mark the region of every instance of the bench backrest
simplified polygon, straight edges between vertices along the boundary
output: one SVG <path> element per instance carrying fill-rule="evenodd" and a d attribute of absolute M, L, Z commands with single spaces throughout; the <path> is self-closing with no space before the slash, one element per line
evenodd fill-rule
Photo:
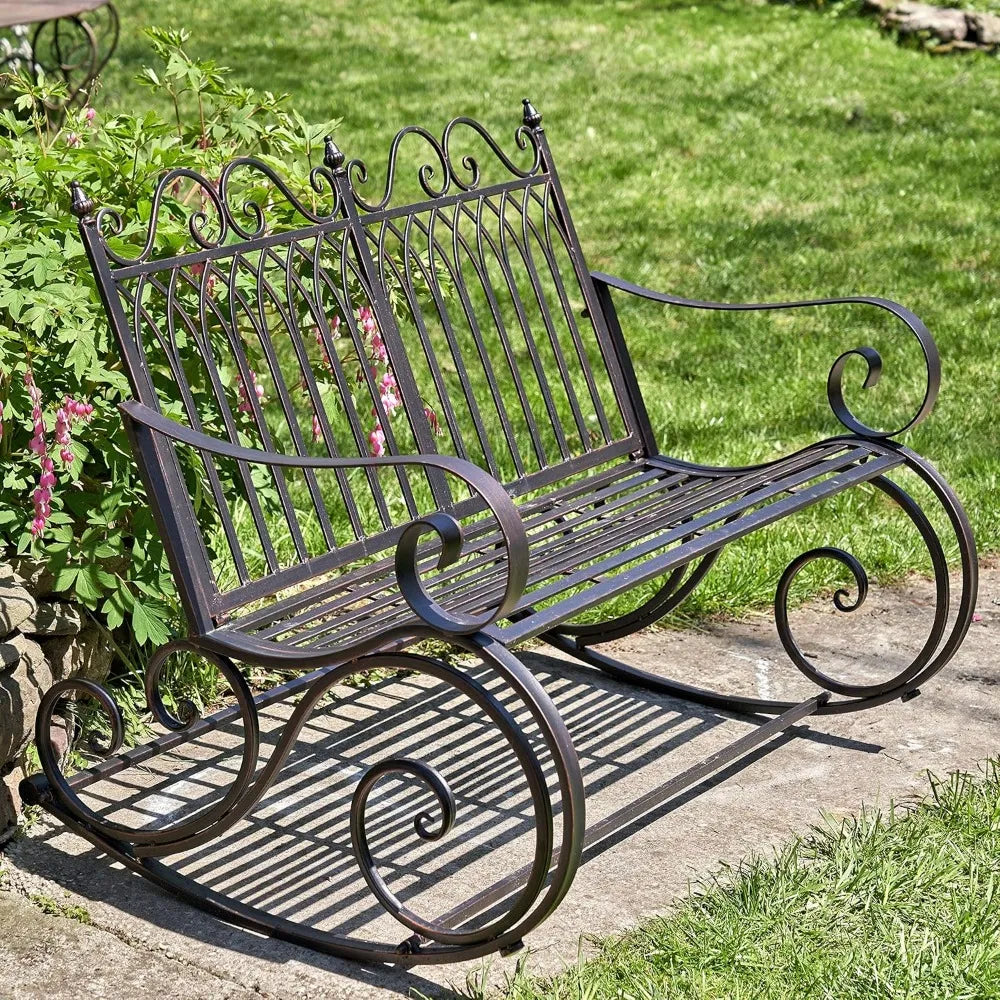
<path fill-rule="evenodd" d="M 158 184 L 138 253 L 121 243 L 130 233 L 115 212 L 81 210 L 81 230 L 136 398 L 196 428 L 248 446 L 303 455 L 454 454 L 487 469 L 515 494 L 527 494 L 640 449 L 632 401 L 570 218 L 537 113 L 527 102 L 511 156 L 475 120 L 455 118 L 439 139 L 420 127 L 404 128 L 391 143 L 382 194 L 371 196 L 365 164 L 345 159 L 328 139 L 323 166 L 312 169 L 309 197 L 294 192 L 267 165 L 247 157 L 230 162 L 215 183 L 187 170 L 174 170 Z M 211 618 L 354 560 L 392 542 L 401 524 L 429 508 L 463 502 L 442 476 L 382 470 L 336 473 L 325 478 L 309 471 L 262 470 L 201 455 L 199 471 L 187 468 L 187 496 L 214 558 Z M 186 215 L 189 245 L 162 247 L 157 222 L 167 212 Z M 407 177 L 400 162 L 418 144 L 424 165 Z"/>

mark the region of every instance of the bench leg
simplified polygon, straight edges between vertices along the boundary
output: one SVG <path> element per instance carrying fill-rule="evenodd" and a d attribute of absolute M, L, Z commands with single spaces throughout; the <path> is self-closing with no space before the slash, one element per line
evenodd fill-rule
<path fill-rule="evenodd" d="M 25 798 L 44 807 L 79 834 L 133 870 L 218 917 L 253 930 L 346 958 L 400 964 L 460 961 L 519 946 L 522 937 L 555 909 L 568 890 L 579 863 L 585 827 L 583 780 L 571 739 L 554 705 L 532 674 L 505 647 L 484 634 L 447 640 L 465 652 L 474 653 L 517 701 L 520 720 L 530 716 L 529 735 L 498 695 L 470 673 L 435 658 L 404 651 L 368 655 L 316 671 L 286 686 L 286 694 L 301 694 L 265 764 L 259 768 L 260 730 L 257 708 L 276 699 L 254 697 L 237 667 L 223 657 L 205 653 L 225 675 L 236 696 L 237 706 L 223 715 L 242 719 L 244 740 L 239 771 L 219 801 L 188 818 L 152 829 L 135 829 L 107 821 L 78 795 L 87 785 L 151 755 L 148 748 L 130 751 L 67 779 L 48 735 L 55 708 L 71 694 L 95 699 L 111 721 L 112 741 L 101 753 L 116 754 L 121 746 L 124 728 L 120 711 L 107 691 L 88 681 L 68 680 L 55 685 L 44 698 L 36 724 L 43 773 L 23 783 Z M 443 915 L 426 917 L 414 913 L 389 887 L 370 846 L 366 811 L 370 796 L 384 779 L 400 779 L 432 793 L 436 815 L 422 812 L 412 818 L 413 834 L 427 842 L 444 838 L 458 819 L 456 801 L 447 779 L 432 765 L 411 757 L 388 756 L 366 768 L 356 786 L 350 804 L 350 842 L 360 873 L 377 902 L 411 934 L 401 943 L 369 940 L 334 934 L 277 916 L 224 895 L 181 874 L 160 860 L 213 842 L 250 813 L 281 772 L 301 732 L 323 698 L 346 678 L 367 672 L 388 670 L 422 674 L 463 695 L 502 735 L 526 780 L 534 815 L 533 860 L 498 909 L 476 920 L 485 907 L 462 905 Z M 215 727 L 211 720 L 198 720 L 188 707 L 174 716 L 167 711 L 158 689 L 167 656 L 196 648 L 188 641 L 165 646 L 150 662 L 147 679 L 150 709 L 170 732 L 158 741 L 162 752 Z M 561 836 L 556 839 L 553 799 L 560 805 Z"/>
<path fill-rule="evenodd" d="M 886 448 L 903 456 L 907 467 L 929 487 L 948 520 L 959 551 L 959 595 L 954 599 L 944 547 L 932 523 L 913 497 L 885 475 L 870 481 L 912 521 L 930 554 L 936 589 L 934 616 L 930 634 L 918 653 L 905 668 L 886 680 L 869 684 L 850 683 L 821 672 L 801 651 L 793 636 L 788 616 L 789 590 L 796 575 L 815 559 L 834 559 L 849 568 L 856 581 L 857 596 L 852 604 L 842 589 L 833 596 L 838 611 L 849 613 L 863 605 L 868 589 L 868 575 L 855 556 L 835 546 L 822 546 L 803 553 L 786 568 L 776 589 L 775 616 L 778 635 L 793 664 L 820 688 L 834 696 L 817 708 L 816 714 L 834 714 L 865 709 L 897 699 L 908 700 L 953 657 L 967 633 L 974 612 L 978 581 L 976 545 L 966 513 L 956 495 L 930 463 L 903 446 L 887 444 Z M 627 683 L 731 712 L 775 715 L 792 709 L 795 703 L 727 694 L 691 685 L 630 666 L 593 648 L 593 644 L 629 634 L 672 609 L 696 587 L 720 552 L 710 553 L 684 578 L 687 567 L 681 566 L 667 579 L 659 592 L 630 614 L 592 626 L 561 627 L 543 637 L 555 647 Z"/>

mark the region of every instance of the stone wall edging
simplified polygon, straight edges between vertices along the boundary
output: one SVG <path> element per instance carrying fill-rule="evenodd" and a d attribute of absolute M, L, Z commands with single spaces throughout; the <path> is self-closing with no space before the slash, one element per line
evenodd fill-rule
<path fill-rule="evenodd" d="M 936 52 L 970 50 L 995 51 L 1000 45 L 1000 16 L 980 11 L 938 6 L 916 0 L 864 0 L 865 9 L 880 16 L 880 24 L 885 29 L 894 31 L 901 37 L 925 37 L 934 41 Z"/>
<path fill-rule="evenodd" d="M 105 638 L 82 609 L 51 594 L 52 577 L 38 564 L 22 558 L 17 560 L 16 566 L 0 563 L 0 844 L 16 830 L 21 805 L 17 787 L 25 772 L 26 754 L 34 733 L 35 715 L 43 693 L 56 681 L 71 677 L 80 677 L 100 683 L 107 679 L 113 653 Z"/>

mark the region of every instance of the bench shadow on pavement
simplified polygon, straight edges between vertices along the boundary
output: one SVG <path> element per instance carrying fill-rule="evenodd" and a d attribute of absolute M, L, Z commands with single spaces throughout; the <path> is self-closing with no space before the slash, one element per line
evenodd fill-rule
<path fill-rule="evenodd" d="M 434 844 L 414 836 L 413 819 L 423 810 L 437 816 L 434 798 L 420 785 L 389 779 L 371 798 L 366 825 L 380 870 L 402 900 L 426 917 L 439 914 L 532 859 L 534 825 L 530 794 L 509 746 L 476 708 L 439 683 L 405 675 L 388 677 L 362 689 L 342 689 L 307 722 L 285 767 L 250 816 L 207 846 L 165 861 L 183 873 L 245 903 L 340 934 L 374 935 L 384 940 L 403 941 L 410 933 L 384 913 L 361 877 L 352 852 L 348 820 L 351 797 L 362 769 L 387 756 L 405 756 L 430 762 L 449 781 L 458 805 L 458 819 L 451 835 Z M 756 722 L 624 685 L 596 671 L 536 652 L 524 658 L 556 703 L 573 736 L 587 788 L 589 819 L 599 818 L 749 730 Z M 57 827 L 19 843 L 14 861 L 20 867 L 129 916 L 207 947 L 232 953 L 224 960 L 240 966 L 242 955 L 270 964 L 295 961 L 406 996 L 417 990 L 436 997 L 459 996 L 433 983 L 419 967 L 364 966 L 226 925 L 115 866 L 95 847 L 78 854 L 81 844 Z M 161 768 L 134 768 L 88 789 L 90 806 L 163 823 L 163 814 L 216 800 L 238 766 L 239 727 L 234 725 L 191 742 L 182 757 L 157 758 Z M 783 742 L 800 737 L 859 752 L 878 753 L 880 746 L 834 736 L 800 725 L 673 798 L 585 852 L 584 863 L 739 772 Z M 261 759 L 265 762 L 280 735 L 281 709 L 269 709 L 265 714 Z M 451 981 L 463 981 L 466 967 L 454 967 Z M 186 948 L 183 939 L 167 945 L 175 952 Z M 199 960 L 199 964 L 218 965 L 218 955 Z M 502 696 L 493 678 L 480 678 Z M 543 769 L 551 776 L 551 761 L 543 755 Z M 164 792 L 164 774 L 173 782 Z"/>

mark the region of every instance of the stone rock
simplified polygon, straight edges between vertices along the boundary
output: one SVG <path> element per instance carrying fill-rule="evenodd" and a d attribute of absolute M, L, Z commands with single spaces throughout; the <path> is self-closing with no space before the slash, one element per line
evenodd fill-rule
<path fill-rule="evenodd" d="M 991 47 L 1000 45 L 1000 16 L 982 12 L 966 11 L 965 16 L 967 23 L 969 36 L 981 45 Z"/>
<path fill-rule="evenodd" d="M 24 622 L 34 614 L 37 606 L 35 600 L 9 568 L 0 566 L 0 638 L 7 636 L 21 627 Z"/>
<path fill-rule="evenodd" d="M 0 642 L 0 673 L 13 669 L 18 663 L 20 659 L 20 648 L 12 640 L 18 636 L 12 636 Z"/>
<path fill-rule="evenodd" d="M 52 595 L 56 577 L 49 570 L 45 562 L 22 555 L 16 555 L 10 558 L 10 567 L 19 579 L 20 584 L 36 599 Z"/>
<path fill-rule="evenodd" d="M 886 10 L 882 22 L 884 26 L 893 28 L 902 35 L 926 32 L 943 42 L 961 42 L 965 40 L 969 32 L 965 11 L 939 7 L 913 0 L 903 0 Z"/>
<path fill-rule="evenodd" d="M 20 630 L 0 643 L 0 794 L 0 843 L 8 836 L 17 819 L 20 803 L 15 782 L 6 778 L 24 763 L 24 750 L 34 734 L 35 717 L 42 696 L 56 681 L 71 677 L 79 677 L 100 683 L 108 676 L 113 651 L 97 627 L 82 628 L 81 613 L 65 601 L 38 604 L 37 620 L 22 623 L 23 628 L 37 630 L 31 636 Z M 50 735 L 61 757 L 70 744 L 66 721 L 55 717 Z"/>
<path fill-rule="evenodd" d="M 24 633 L 36 636 L 54 636 L 77 635 L 83 628 L 83 618 L 81 610 L 75 605 L 64 601 L 53 600 L 37 602 L 35 613 L 28 617 L 20 627 Z"/>
<path fill-rule="evenodd" d="M 61 764 L 65 762 L 69 752 L 72 737 L 71 726 L 64 716 L 54 714 L 49 732 L 52 745 L 57 757 Z"/>
<path fill-rule="evenodd" d="M 18 789 L 18 785 L 24 774 L 18 766 L 0 779 L 0 845 L 4 844 L 16 831 L 21 808 L 21 801 Z"/>
<path fill-rule="evenodd" d="M 77 677 L 97 683 L 103 682 L 109 673 L 113 655 L 113 651 L 100 631 L 92 626 L 75 635 L 56 635 L 48 637 L 39 637 L 54 680 Z"/>
<path fill-rule="evenodd" d="M 34 727 L 34 719 L 42 694 L 53 684 L 53 676 L 40 645 L 24 635 L 16 635 L 9 640 L 9 644 L 17 648 L 19 655 L 18 663 L 11 669 L 0 674 L 0 767 L 18 758 L 28 741 Z"/>

